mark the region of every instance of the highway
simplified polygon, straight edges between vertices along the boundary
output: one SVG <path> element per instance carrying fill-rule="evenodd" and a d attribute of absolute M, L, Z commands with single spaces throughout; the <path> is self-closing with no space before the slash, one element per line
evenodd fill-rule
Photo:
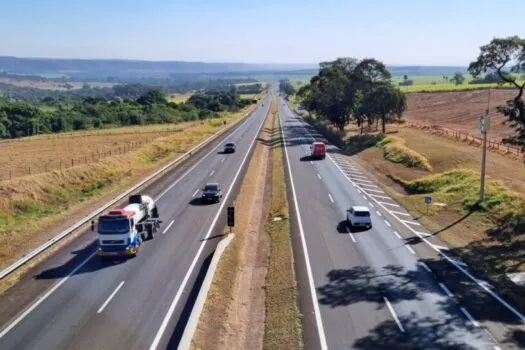
<path fill-rule="evenodd" d="M 349 156 L 343 154 L 288 108 L 281 98 L 279 108 L 288 164 L 287 172 L 291 213 L 300 307 L 303 315 L 304 341 L 306 349 L 513 349 L 524 348 L 523 315 L 505 302 L 493 289 L 471 275 L 466 265 L 449 257 L 446 246 L 422 227 L 400 204 L 396 202 L 378 186 L 373 177 L 368 174 Z M 346 211 L 351 205 L 368 206 L 371 211 L 373 227 L 369 230 L 351 232 L 344 221 Z M 324 160 L 308 160 L 309 146 L 315 139 L 328 143 L 328 157 Z"/>
<path fill-rule="evenodd" d="M 162 224 L 154 240 L 144 242 L 136 258 L 106 262 L 93 255 L 96 247 L 95 233 L 87 232 L 36 268 L 0 298 L 0 349 L 159 349 L 176 347 L 199 285 L 225 223 L 226 206 L 235 195 L 252 147 L 268 111 L 271 99 L 269 94 L 254 113 L 227 135 L 195 156 L 186 164 L 172 171 L 143 192 L 157 199 Z M 224 198 L 220 204 L 203 205 L 199 199 L 200 189 L 208 182 L 222 183 Z M 221 154 L 223 141 L 237 142 L 237 152 L 233 154 Z"/>

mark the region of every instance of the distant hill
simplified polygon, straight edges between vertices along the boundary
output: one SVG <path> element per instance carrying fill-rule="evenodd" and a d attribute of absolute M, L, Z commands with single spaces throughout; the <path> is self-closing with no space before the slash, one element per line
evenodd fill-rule
<path fill-rule="evenodd" d="M 142 78 L 174 78 L 179 79 L 200 77 L 235 76 L 267 76 L 279 78 L 285 76 L 311 76 L 318 73 L 317 64 L 259 64 L 237 63 L 216 63 L 173 61 L 110 60 L 104 59 L 60 59 L 38 58 L 23 58 L 4 56 L 0 56 L 0 72 L 6 72 L 12 74 L 35 75 L 58 79 L 84 80 L 121 81 L 136 81 Z M 432 66 L 388 66 L 393 76 L 412 75 L 451 75 L 458 71 L 466 74 L 466 67 Z"/>
<path fill-rule="evenodd" d="M 11 73 L 31 75 L 40 75 L 63 74 L 68 76 L 85 77 L 163 77 L 175 74 L 207 74 L 262 71 L 278 71 L 316 68 L 315 64 L 308 65 L 292 64 L 258 64 L 236 63 L 215 63 L 172 61 L 115 60 L 62 59 L 34 58 L 23 58 L 0 56 L 0 71 Z"/>

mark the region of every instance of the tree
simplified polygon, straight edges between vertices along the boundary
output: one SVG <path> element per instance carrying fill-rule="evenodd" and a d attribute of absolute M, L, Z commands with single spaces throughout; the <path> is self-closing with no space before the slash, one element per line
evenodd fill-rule
<path fill-rule="evenodd" d="M 404 78 L 404 82 L 406 83 L 408 79 L 408 75 L 405 74 L 403 77 Z"/>
<path fill-rule="evenodd" d="M 370 117 L 380 118 L 382 122 L 382 133 L 386 133 L 386 123 L 395 119 L 400 119 L 403 113 L 406 109 L 406 98 L 403 92 L 388 82 L 379 84 L 376 88 L 365 96 L 363 103 L 363 112 L 367 114 Z"/>
<path fill-rule="evenodd" d="M 279 87 L 280 91 L 284 94 L 285 98 L 287 98 L 292 95 L 296 93 L 296 91 L 294 87 L 288 79 L 283 79 L 279 81 Z"/>
<path fill-rule="evenodd" d="M 465 78 L 460 72 L 456 72 L 451 80 L 457 85 L 460 85 L 464 83 L 465 79 Z"/>
<path fill-rule="evenodd" d="M 166 97 L 164 93 L 158 90 L 152 90 L 147 92 L 143 95 L 137 99 L 137 102 L 142 105 L 150 105 L 158 103 L 166 104 L 167 102 Z"/>
<path fill-rule="evenodd" d="M 525 71 L 525 40 L 517 36 L 502 38 L 494 38 L 489 44 L 485 45 L 480 48 L 480 53 L 476 61 L 471 62 L 468 69 L 471 74 L 475 77 L 488 71 L 495 71 L 498 76 L 504 81 L 510 84 L 516 88 L 517 94 L 512 100 L 508 100 L 505 106 L 499 106 L 497 110 L 507 117 L 507 121 L 516 132 L 515 136 L 505 139 L 503 142 L 520 145 L 525 151 L 525 104 L 523 98 L 523 94 L 525 86 L 525 82 L 518 83 L 515 76 L 505 73 L 504 69 L 509 65 L 510 71 L 516 73 Z"/>

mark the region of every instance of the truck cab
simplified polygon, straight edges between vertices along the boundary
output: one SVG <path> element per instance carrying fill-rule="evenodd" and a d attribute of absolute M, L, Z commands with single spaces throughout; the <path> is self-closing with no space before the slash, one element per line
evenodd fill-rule
<path fill-rule="evenodd" d="M 154 233 L 159 226 L 158 211 L 153 199 L 147 196 L 142 196 L 131 196 L 129 199 L 130 204 L 121 209 L 111 209 L 99 217 L 96 229 L 97 233 L 99 246 L 97 251 L 97 255 L 102 256 L 135 256 L 143 240 L 152 239 Z M 92 222 L 92 230 L 95 230 L 95 222 Z"/>

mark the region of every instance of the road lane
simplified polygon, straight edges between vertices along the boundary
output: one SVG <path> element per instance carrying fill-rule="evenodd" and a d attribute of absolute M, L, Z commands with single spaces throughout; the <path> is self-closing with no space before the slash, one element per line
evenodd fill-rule
<path fill-rule="evenodd" d="M 265 106 L 258 109 L 226 139 L 235 141 L 238 145 L 236 153 L 225 156 L 212 152 L 183 178 L 175 178 L 176 186 L 167 185 L 168 191 L 157 201 L 163 224 L 154 240 L 144 242 L 136 258 L 123 261 L 103 262 L 96 257 L 90 260 L 76 272 L 60 287 L 9 332 L 0 339 L 0 349 L 39 348 L 118 348 L 143 349 L 150 346 L 164 318 L 168 307 L 186 275 L 218 210 L 219 205 L 201 205 L 200 201 L 193 197 L 195 189 L 202 188 L 207 181 L 219 181 L 223 186 L 225 191 L 230 187 L 234 176 L 255 137 L 269 108 L 270 96 L 264 100 Z M 216 240 L 210 239 L 199 259 L 173 315 L 160 344 L 167 344 L 180 316 L 190 290 L 203 262 L 215 247 Z M 57 279 L 62 277 L 60 266 L 50 266 L 36 279 Z M 101 313 L 97 314 L 99 307 L 105 302 L 121 281 L 126 282 Z M 95 248 L 92 237 L 83 248 L 87 250 Z M 170 230 L 164 235 L 159 234 L 165 230 Z"/>
<path fill-rule="evenodd" d="M 315 161 L 312 165 L 307 161 L 308 144 L 313 141 L 301 122 L 280 103 L 280 111 L 293 175 L 311 263 L 325 332 L 329 348 L 378 348 L 406 346 L 413 348 L 445 348 L 451 346 L 476 349 L 483 348 L 491 349 L 495 346 L 494 340 L 481 331 L 473 330 L 457 308 L 443 293 L 432 277 L 419 263 L 418 258 L 407 249 L 385 222 L 381 213 L 372 210 L 374 226 L 370 231 L 354 232 L 355 244 L 346 232 L 343 221 L 346 209 L 351 205 L 368 205 L 368 200 L 358 192 L 328 158 L 323 161 Z M 392 315 L 392 309 L 407 332 L 400 332 Z M 326 198 L 326 193 L 331 193 L 335 203 Z M 385 300 L 389 300 L 391 311 Z M 318 173 L 324 181 L 319 181 Z"/>

